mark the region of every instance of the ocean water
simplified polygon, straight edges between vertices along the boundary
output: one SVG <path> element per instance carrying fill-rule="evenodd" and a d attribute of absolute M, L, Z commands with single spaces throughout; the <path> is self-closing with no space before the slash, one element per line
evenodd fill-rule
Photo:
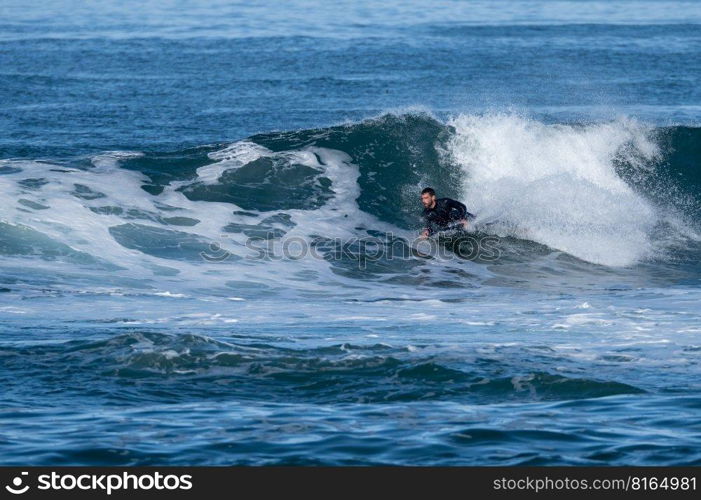
<path fill-rule="evenodd" d="M 0 423 L 0 462 L 4 465 L 701 465 L 701 171 L 701 7 L 697 2 L 669 0 L 602 1 L 346 2 L 103 1 L 98 5 L 66 0 L 29 3 L 5 0 L 0 5 Z M 418 242 L 421 187 L 464 201 L 476 218 L 468 233 Z"/>

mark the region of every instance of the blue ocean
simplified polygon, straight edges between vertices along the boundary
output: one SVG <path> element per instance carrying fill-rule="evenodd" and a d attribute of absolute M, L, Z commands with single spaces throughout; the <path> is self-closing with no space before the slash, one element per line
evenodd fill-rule
<path fill-rule="evenodd" d="M 701 3 L 681 0 L 345 1 L 264 1 L 2 0 L 0 9 L 0 465 L 701 465 Z M 466 231 L 417 240 L 422 225 L 420 193 L 425 186 L 464 203 L 475 216 Z"/>

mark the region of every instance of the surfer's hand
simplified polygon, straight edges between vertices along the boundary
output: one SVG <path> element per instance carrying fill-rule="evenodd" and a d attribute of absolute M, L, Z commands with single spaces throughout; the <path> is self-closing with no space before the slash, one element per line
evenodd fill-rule
<path fill-rule="evenodd" d="M 468 227 L 468 221 L 466 219 L 462 219 L 459 221 L 465 229 Z"/>
<path fill-rule="evenodd" d="M 424 229 L 426 230 L 423 230 L 419 237 L 422 239 L 428 238 L 429 234 L 429 230 L 428 229 Z"/>

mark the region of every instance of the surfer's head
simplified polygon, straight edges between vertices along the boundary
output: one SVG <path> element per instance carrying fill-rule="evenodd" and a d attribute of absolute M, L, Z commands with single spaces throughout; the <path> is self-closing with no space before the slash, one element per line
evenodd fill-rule
<path fill-rule="evenodd" d="M 421 200 L 425 208 L 430 208 L 434 206 L 436 197 L 434 189 L 429 187 L 425 187 L 421 192 Z"/>

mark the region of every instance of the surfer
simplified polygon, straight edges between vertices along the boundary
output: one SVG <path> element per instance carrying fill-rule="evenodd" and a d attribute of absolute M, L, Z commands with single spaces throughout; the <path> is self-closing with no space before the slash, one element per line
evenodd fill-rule
<path fill-rule="evenodd" d="M 421 234 L 421 238 L 425 238 L 439 230 L 452 229 L 458 227 L 466 228 L 468 223 L 468 218 L 472 218 L 475 216 L 468 212 L 464 204 L 450 198 L 436 198 L 434 189 L 427 187 L 421 191 L 421 200 L 424 207 L 423 214 L 426 224 Z"/>

